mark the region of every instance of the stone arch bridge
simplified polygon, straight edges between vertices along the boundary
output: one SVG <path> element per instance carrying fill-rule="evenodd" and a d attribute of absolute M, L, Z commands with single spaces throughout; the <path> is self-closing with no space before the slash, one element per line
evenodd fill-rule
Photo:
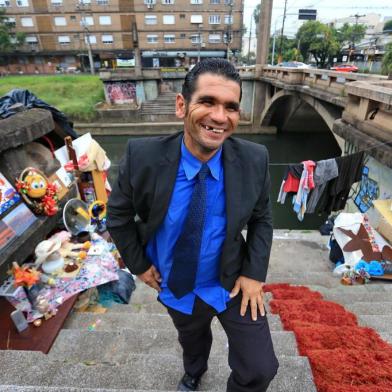
<path fill-rule="evenodd" d="M 315 132 L 328 130 L 332 132 L 338 143 L 342 148 L 346 140 L 360 149 L 370 149 L 370 154 L 388 166 L 392 168 L 392 82 L 385 77 L 377 75 L 356 74 L 314 69 L 296 69 L 276 67 L 263 67 L 250 72 L 244 68 L 241 72 L 245 89 L 250 88 L 249 81 L 253 82 L 253 95 L 251 117 L 252 127 L 255 132 L 268 133 L 273 133 L 285 131 L 294 131 L 310 127 Z"/>

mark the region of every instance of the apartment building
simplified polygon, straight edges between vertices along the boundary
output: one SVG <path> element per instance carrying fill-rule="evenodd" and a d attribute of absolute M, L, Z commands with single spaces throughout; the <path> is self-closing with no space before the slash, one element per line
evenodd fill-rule
<path fill-rule="evenodd" d="M 132 27 L 135 21 L 133 0 L 0 0 L 0 6 L 5 8 L 8 21 L 14 28 L 14 32 L 22 32 L 26 34 L 25 45 L 19 48 L 8 60 L 8 67 L 9 72 L 42 73 L 53 73 L 60 70 L 71 70 L 78 69 L 85 70 L 89 67 L 88 50 L 90 46 L 94 62 L 95 68 L 115 66 L 117 58 L 132 58 L 134 45 Z"/>
<path fill-rule="evenodd" d="M 89 66 L 88 51 L 92 53 L 95 68 L 112 68 L 123 65 L 133 65 L 136 46 L 140 49 L 142 65 L 148 67 L 189 65 L 204 57 L 235 57 L 241 50 L 243 0 L 0 0 L 0 8 L 5 8 L 8 21 L 16 32 L 22 32 L 26 34 L 25 44 L 7 58 L 7 66 L 0 66 L 1 70 L 13 73 L 53 73 L 57 71 L 88 70 Z"/>
<path fill-rule="evenodd" d="M 141 50 L 142 65 L 146 67 L 161 66 L 170 66 L 189 65 L 204 57 L 224 57 L 235 58 L 241 51 L 241 47 L 243 23 L 243 0 L 135 0 L 135 10 L 138 32 L 139 45 Z"/>

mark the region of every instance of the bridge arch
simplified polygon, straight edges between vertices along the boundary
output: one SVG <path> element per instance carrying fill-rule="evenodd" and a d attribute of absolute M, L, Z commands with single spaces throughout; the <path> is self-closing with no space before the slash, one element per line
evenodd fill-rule
<path fill-rule="evenodd" d="M 332 132 L 334 121 L 341 117 L 342 111 L 343 109 L 321 101 L 309 95 L 293 91 L 281 90 L 271 96 L 267 96 L 265 107 L 260 117 L 260 125 L 263 127 L 274 125 L 273 120 L 279 110 L 285 117 L 284 123 L 287 124 L 297 111 L 300 105 L 304 103 L 311 107 L 322 119 L 328 129 Z"/>

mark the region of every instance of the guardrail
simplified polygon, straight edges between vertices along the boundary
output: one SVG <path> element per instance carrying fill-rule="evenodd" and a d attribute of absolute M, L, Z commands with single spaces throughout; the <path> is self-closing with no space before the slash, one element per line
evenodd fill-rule
<path fill-rule="evenodd" d="M 377 82 L 387 80 L 386 76 L 379 75 L 361 74 L 345 72 L 342 72 L 311 68 L 307 69 L 302 69 L 279 67 L 270 67 L 266 66 L 262 68 L 262 73 L 261 78 L 274 79 L 289 85 L 305 85 L 314 88 L 326 91 L 333 94 L 341 96 L 346 96 L 346 84 L 351 82 L 358 81 Z"/>

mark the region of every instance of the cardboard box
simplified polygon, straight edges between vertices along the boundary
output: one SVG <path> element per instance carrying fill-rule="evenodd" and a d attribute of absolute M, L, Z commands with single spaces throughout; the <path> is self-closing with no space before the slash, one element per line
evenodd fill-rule
<path fill-rule="evenodd" d="M 373 201 L 374 211 L 374 219 L 372 223 L 373 227 L 388 241 L 392 244 L 392 199 L 387 199 L 383 200 L 377 200 Z"/>

